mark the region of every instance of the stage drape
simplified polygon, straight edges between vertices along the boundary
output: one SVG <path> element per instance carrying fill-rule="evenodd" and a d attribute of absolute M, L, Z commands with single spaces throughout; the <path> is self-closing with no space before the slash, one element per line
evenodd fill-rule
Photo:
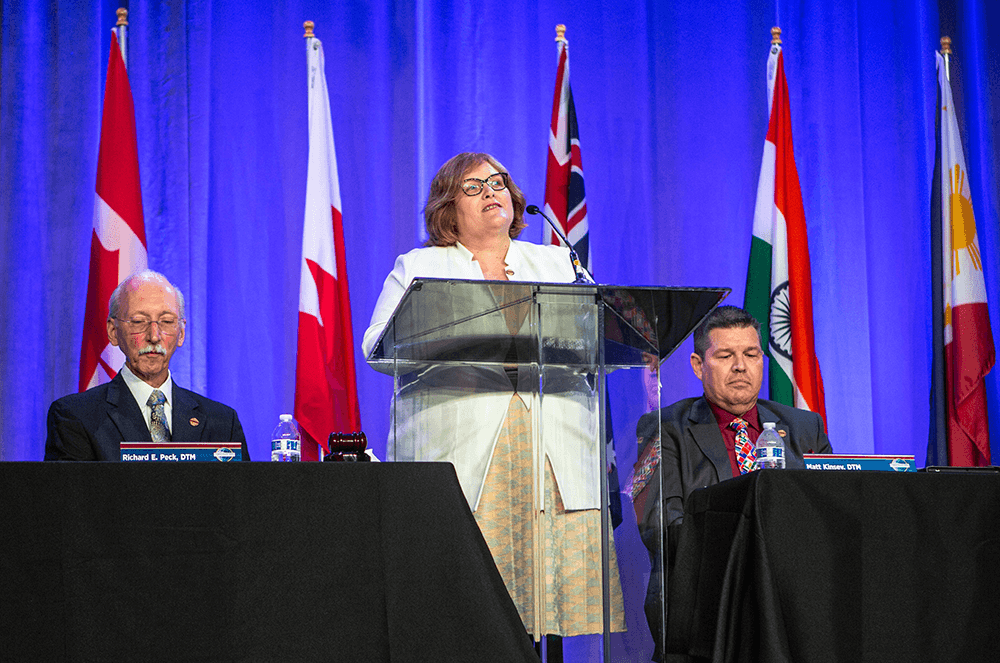
<path fill-rule="evenodd" d="M 930 188 L 934 146 L 935 48 L 944 29 L 954 38 L 956 76 L 994 334 L 1000 329 L 1000 241 L 997 217 L 1000 119 L 1000 5 L 984 2 L 704 2 L 512 0 L 504 3 L 412 2 L 345 3 L 242 0 L 130 2 L 129 73 L 135 104 L 149 265 L 178 283 L 188 299 L 188 335 L 172 364 L 176 382 L 237 408 L 254 458 L 266 458 L 269 432 L 293 405 L 297 310 L 307 151 L 304 19 L 313 20 L 324 44 L 338 157 L 355 339 L 361 339 L 385 276 L 397 255 L 423 243 L 421 206 L 437 166 L 461 150 L 495 153 L 535 205 L 542 203 L 556 57 L 554 25 L 565 22 L 573 56 L 573 88 L 584 154 L 594 271 L 601 283 L 729 287 L 730 302 L 741 306 L 767 111 L 765 70 L 771 25 L 781 25 L 795 146 L 812 256 L 816 348 L 824 374 L 830 439 L 838 452 L 912 453 L 923 463 L 928 433 L 931 353 Z M 87 281 L 103 83 L 116 2 L 3 0 L 0 189 L 0 460 L 40 460 L 48 404 L 76 388 Z M 391 379 L 368 368 L 356 350 L 363 427 L 380 455 L 387 432 Z M 688 365 L 689 341 L 664 365 L 663 402 L 701 392 Z M 987 379 L 994 455 L 1000 447 L 997 369 Z M 635 422 L 615 418 L 617 440 L 633 440 Z M 542 226 L 533 218 L 523 238 L 540 242 Z"/>

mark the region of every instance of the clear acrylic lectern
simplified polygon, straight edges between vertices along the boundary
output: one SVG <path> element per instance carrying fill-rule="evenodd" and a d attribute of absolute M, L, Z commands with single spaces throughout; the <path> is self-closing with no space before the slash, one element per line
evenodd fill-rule
<path fill-rule="evenodd" d="M 409 286 L 367 361 L 395 379 L 387 457 L 396 461 L 451 461 L 528 630 L 533 636 L 598 634 L 597 645 L 583 646 L 577 660 L 610 660 L 612 631 L 626 633 L 630 639 L 652 641 L 643 608 L 652 559 L 664 559 L 645 550 L 635 516 L 612 514 L 611 503 L 632 504 L 630 495 L 618 496 L 632 469 L 630 464 L 617 478 L 608 472 L 612 409 L 618 414 L 619 436 L 617 457 L 635 459 L 635 421 L 647 409 L 648 375 L 730 291 L 724 288 L 625 287 L 601 285 L 418 279 Z M 581 593 L 596 596 L 596 615 L 578 616 Z M 588 553 L 597 564 L 591 578 L 576 569 L 588 566 Z M 640 645 L 624 646 L 641 660 Z M 502 508 L 489 507 L 499 497 Z M 613 533 L 613 520 L 623 523 Z"/>

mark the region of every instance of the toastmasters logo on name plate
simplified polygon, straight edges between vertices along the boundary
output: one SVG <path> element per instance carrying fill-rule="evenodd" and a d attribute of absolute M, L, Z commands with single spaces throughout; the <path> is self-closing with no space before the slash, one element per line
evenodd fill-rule
<path fill-rule="evenodd" d="M 214 458 L 219 461 L 223 462 L 227 462 L 233 460 L 236 455 L 232 450 L 227 447 L 221 447 L 216 450 L 213 454 Z"/>

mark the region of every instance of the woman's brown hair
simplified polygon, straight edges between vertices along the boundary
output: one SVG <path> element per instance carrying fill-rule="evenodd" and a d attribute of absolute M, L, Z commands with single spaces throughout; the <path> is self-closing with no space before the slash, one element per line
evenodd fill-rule
<path fill-rule="evenodd" d="M 490 154 L 466 152 L 456 155 L 443 164 L 431 182 L 429 195 L 424 210 L 425 222 L 429 237 L 427 246 L 453 246 L 458 240 L 457 213 L 455 207 L 455 200 L 458 195 L 465 195 L 461 190 L 461 184 L 467 173 L 483 163 L 488 163 L 499 172 L 507 172 L 501 163 Z M 510 238 L 517 238 L 527 225 L 523 218 L 526 202 L 525 196 L 508 173 L 506 180 L 513 204 L 514 218 L 509 230 Z"/>

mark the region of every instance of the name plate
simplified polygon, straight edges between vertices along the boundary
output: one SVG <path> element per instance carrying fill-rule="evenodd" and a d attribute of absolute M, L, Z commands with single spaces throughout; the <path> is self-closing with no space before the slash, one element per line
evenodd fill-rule
<path fill-rule="evenodd" d="M 917 468 L 913 455 L 847 455 L 825 454 L 803 454 L 806 469 L 827 470 L 869 470 L 907 472 L 915 472 Z"/>
<path fill-rule="evenodd" d="M 120 459 L 124 462 L 225 462 L 242 460 L 242 450 L 240 446 L 234 446 L 229 443 L 177 443 L 159 444 L 147 442 L 123 442 L 120 446 Z"/>

